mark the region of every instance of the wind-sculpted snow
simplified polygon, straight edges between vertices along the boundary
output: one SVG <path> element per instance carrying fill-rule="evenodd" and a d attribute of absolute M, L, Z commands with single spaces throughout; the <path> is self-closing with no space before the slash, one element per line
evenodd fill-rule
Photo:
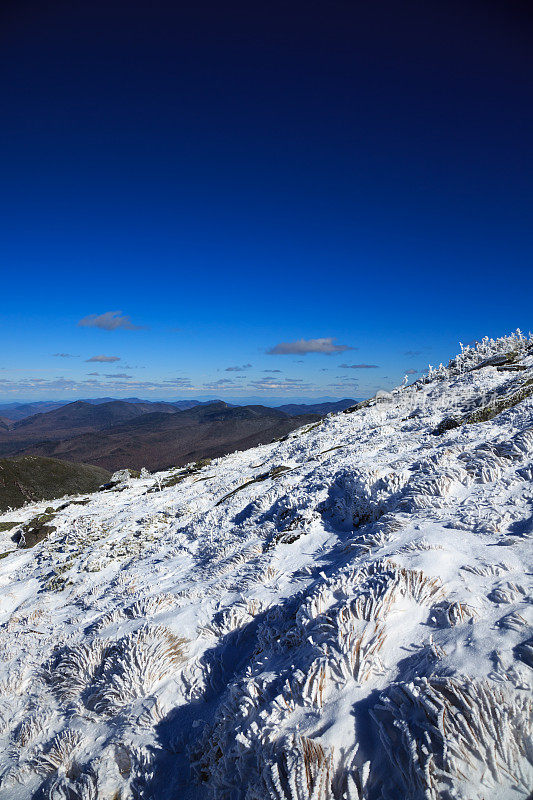
<path fill-rule="evenodd" d="M 533 342 L 520 334 L 466 348 L 446 367 L 433 368 L 425 379 L 293 432 L 280 441 L 181 470 L 122 480 L 79 505 L 66 498 L 55 503 L 48 537 L 26 550 L 16 545 L 18 531 L 45 511 L 45 502 L 6 513 L 0 521 L 14 523 L 0 538 L 0 800 L 355 800 L 508 800 L 529 797 L 533 786 L 532 700 Z"/>

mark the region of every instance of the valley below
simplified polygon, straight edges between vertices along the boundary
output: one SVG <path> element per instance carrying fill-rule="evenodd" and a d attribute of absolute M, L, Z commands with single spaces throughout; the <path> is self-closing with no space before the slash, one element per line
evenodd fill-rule
<path fill-rule="evenodd" d="M 5 419 L 0 429 L 0 457 L 35 456 L 93 465 L 111 471 L 128 468 L 156 470 L 181 465 L 203 458 L 217 457 L 237 450 L 241 450 L 282 437 L 306 422 L 318 422 L 328 412 L 349 407 L 356 401 L 347 400 L 310 406 L 298 405 L 276 408 L 258 405 L 250 406 L 231 406 L 221 401 L 205 403 L 183 401 L 177 404 L 134 401 L 109 400 L 101 403 L 82 401 L 65 404 L 42 413 L 33 414 L 14 420 Z M 16 416 L 21 413 L 21 406 L 4 410 Z"/>

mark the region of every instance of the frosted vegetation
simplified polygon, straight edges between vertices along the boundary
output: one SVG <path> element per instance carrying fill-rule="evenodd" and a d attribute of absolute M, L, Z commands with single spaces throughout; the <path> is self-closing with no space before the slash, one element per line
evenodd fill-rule
<path fill-rule="evenodd" d="M 519 333 L 466 348 L 446 367 L 432 368 L 424 379 L 289 434 L 284 440 L 188 468 L 134 478 L 123 472 L 110 490 L 90 495 L 87 504 L 59 501 L 47 514 L 47 537 L 24 550 L 24 525 L 46 511 L 43 502 L 0 516 L 0 800 L 172 800 L 517 800 L 530 797 L 533 781 L 532 705 L 533 340 Z"/>

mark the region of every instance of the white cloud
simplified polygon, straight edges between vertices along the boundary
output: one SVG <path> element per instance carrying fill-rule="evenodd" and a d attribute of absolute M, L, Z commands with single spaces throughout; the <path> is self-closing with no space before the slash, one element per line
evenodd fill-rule
<path fill-rule="evenodd" d="M 317 353 L 329 355 L 355 349 L 350 346 L 338 344 L 334 344 L 334 337 L 323 337 L 319 338 L 306 340 L 303 338 L 293 342 L 281 342 L 266 352 L 273 355 L 284 355 L 293 354 L 306 355 L 310 353 Z"/>
<path fill-rule="evenodd" d="M 144 326 L 134 325 L 131 321 L 129 316 L 122 315 L 120 311 L 109 311 L 99 315 L 92 314 L 85 317 L 78 322 L 78 326 L 85 327 L 94 327 L 109 331 L 118 329 L 133 330 L 141 330 Z"/>

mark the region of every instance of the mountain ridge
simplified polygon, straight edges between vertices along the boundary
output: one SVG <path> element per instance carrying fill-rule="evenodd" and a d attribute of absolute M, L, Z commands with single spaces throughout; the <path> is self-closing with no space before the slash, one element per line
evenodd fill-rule
<path fill-rule="evenodd" d="M 151 470 L 182 465 L 196 459 L 217 457 L 237 449 L 242 449 L 283 436 L 307 422 L 317 422 L 321 418 L 317 415 L 292 417 L 267 407 L 231 407 L 222 402 L 201 406 L 172 414 L 157 412 L 147 414 L 97 432 L 85 433 L 63 441 L 49 441 L 35 444 L 21 450 L 21 454 L 33 454 L 77 462 L 88 462 L 111 470 L 129 467 L 136 469 L 144 467 Z"/>
<path fill-rule="evenodd" d="M 184 409 L 165 403 L 134 403 L 130 401 L 114 400 L 96 404 L 78 401 L 4 425 L 0 425 L 0 456 L 35 455 L 98 465 L 113 470 L 127 467 L 157 469 L 185 463 L 189 457 L 201 458 L 217 456 L 282 436 L 305 422 L 317 421 L 333 409 L 343 409 L 353 401 L 347 400 L 313 406 L 320 414 L 309 413 L 304 405 L 291 406 L 285 410 L 260 405 L 236 406 L 220 401 L 205 403 L 185 403 L 190 406 Z"/>
<path fill-rule="evenodd" d="M 66 400 L 64 401 L 36 401 L 32 403 L 0 403 L 0 416 L 15 422 L 21 419 L 65 406 L 77 401 Z M 185 410 L 200 405 L 206 405 L 216 402 L 224 402 L 218 398 L 203 400 L 159 400 L 143 399 L 135 397 L 122 398 L 110 397 L 100 398 L 80 398 L 81 402 L 97 405 L 117 400 L 123 402 L 151 405 L 156 404 L 172 406 L 180 410 Z M 292 407 L 299 408 L 307 408 L 309 412 L 312 407 L 317 408 L 321 406 L 324 408 L 318 413 L 326 413 L 325 406 L 332 405 L 331 411 L 339 409 L 334 407 L 346 400 L 320 399 L 313 401 L 308 399 L 292 404 L 285 404 L 278 402 L 259 402 L 260 398 L 254 398 L 244 398 L 238 403 L 232 402 L 227 405 L 252 405 L 261 404 L 276 408 Z M 352 403 L 357 402 L 353 398 Z"/>

